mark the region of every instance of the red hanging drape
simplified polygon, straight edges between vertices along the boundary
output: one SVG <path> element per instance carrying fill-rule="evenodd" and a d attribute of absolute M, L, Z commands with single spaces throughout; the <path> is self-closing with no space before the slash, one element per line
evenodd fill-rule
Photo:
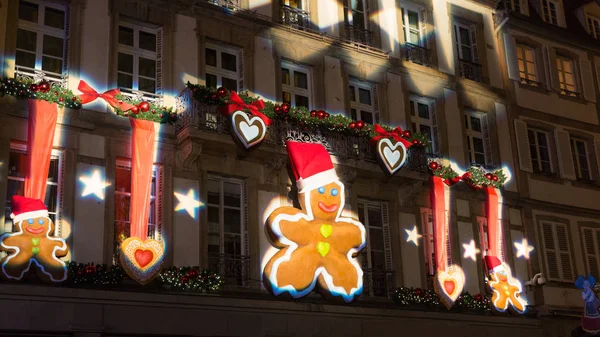
<path fill-rule="evenodd" d="M 27 160 L 24 192 L 24 196 L 30 198 L 45 200 L 47 182 L 52 149 L 58 114 L 57 104 L 41 100 L 28 99 L 29 108 L 27 150 Z"/>
<path fill-rule="evenodd" d="M 150 207 L 151 188 L 155 137 L 155 133 L 154 122 L 145 120 L 130 118 L 130 123 L 132 127 L 132 155 L 131 170 L 132 168 L 131 183 L 130 220 L 130 237 L 136 237 L 146 241 L 148 233 L 148 223 Z"/>
<path fill-rule="evenodd" d="M 447 225 L 448 227 L 446 212 L 446 185 L 441 177 L 432 176 L 430 180 L 430 193 L 433 219 L 435 254 L 437 271 L 445 271 L 447 266 L 447 260 L 448 262 L 446 245 L 447 239 Z"/>
<path fill-rule="evenodd" d="M 498 190 L 492 187 L 487 186 L 483 189 L 486 194 L 486 206 L 487 224 L 488 228 L 487 232 L 488 244 L 488 250 L 487 255 L 495 256 L 502 260 L 499 247 L 500 243 L 498 235 L 499 234 L 498 225 L 499 227 L 498 209 L 499 201 Z"/>

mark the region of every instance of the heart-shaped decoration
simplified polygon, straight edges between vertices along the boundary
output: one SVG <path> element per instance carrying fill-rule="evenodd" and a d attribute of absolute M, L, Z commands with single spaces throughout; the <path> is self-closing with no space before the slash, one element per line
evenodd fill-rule
<path fill-rule="evenodd" d="M 266 126 L 263 120 L 256 116 L 249 117 L 249 115 L 242 111 L 236 111 L 231 116 L 231 126 L 240 143 L 247 149 L 248 149 L 262 141 L 266 135 Z"/>
<path fill-rule="evenodd" d="M 444 271 L 438 271 L 434 283 L 434 288 L 440 299 L 447 309 L 451 308 L 456 300 L 462 292 L 465 284 L 465 276 L 461 267 L 457 265 L 451 265 Z"/>
<path fill-rule="evenodd" d="M 34 246 L 35 246 L 39 245 L 40 239 L 38 238 L 32 238 L 32 242 Z"/>
<path fill-rule="evenodd" d="M 40 248 L 38 247 L 33 247 L 32 250 L 33 255 L 35 255 L 39 254 L 40 250 Z"/>
<path fill-rule="evenodd" d="M 333 230 L 333 226 L 328 224 L 323 224 L 325 225 L 321 225 L 320 230 L 320 234 L 326 239 L 331 235 Z"/>
<path fill-rule="evenodd" d="M 121 245 L 120 250 L 120 261 L 123 268 L 130 277 L 137 282 L 143 285 L 148 283 L 157 276 L 161 269 L 163 261 L 164 251 L 164 245 L 160 242 L 152 239 L 148 239 L 144 241 L 135 237 L 126 239 Z"/>
<path fill-rule="evenodd" d="M 403 166 L 407 159 L 407 150 L 404 144 L 401 142 L 392 143 L 391 139 L 383 138 L 377 142 L 376 147 L 379 158 L 383 165 L 387 170 L 390 175 L 392 175 L 395 173 Z"/>
<path fill-rule="evenodd" d="M 330 244 L 326 242 L 320 242 L 318 243 L 317 244 L 317 249 L 321 256 L 324 257 L 329 253 L 330 249 Z"/>

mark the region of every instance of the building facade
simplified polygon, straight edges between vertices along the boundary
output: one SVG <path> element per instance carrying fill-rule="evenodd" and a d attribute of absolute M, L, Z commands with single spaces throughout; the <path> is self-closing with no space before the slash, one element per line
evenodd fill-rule
<path fill-rule="evenodd" d="M 51 288 L 28 284 L 0 284 L 0 302 L 5 304 L 0 334 L 15 335 L 49 332 L 62 336 L 180 336 L 387 336 L 409 334 L 465 336 L 469 335 L 568 336 L 577 328 L 583 305 L 579 290 L 572 285 L 579 274 L 598 274 L 600 267 L 600 207 L 595 202 L 600 195 L 600 124 L 597 98 L 600 94 L 600 2 L 579 0 L 297 0 L 273 1 L 251 0 L 164 1 L 110 0 L 0 0 L 0 62 L 4 77 L 29 77 L 59 83 L 77 93 L 77 84 L 84 79 L 99 92 L 118 87 L 124 94 L 177 107 L 180 118 L 175 126 L 160 126 L 155 160 L 148 236 L 166 242 L 166 265 L 197 266 L 214 270 L 227 277 L 226 291 L 216 295 L 196 296 L 134 288 L 114 289 Z M 502 191 L 505 259 L 522 283 L 539 277 L 523 288 L 533 313 L 527 317 L 478 315 L 401 310 L 389 298 L 397 287 L 432 288 L 434 267 L 432 218 L 426 157 L 445 157 L 464 169 L 473 165 L 511 170 L 511 179 Z M 360 220 L 368 230 L 368 242 L 359 259 L 365 272 L 365 292 L 358 302 L 350 306 L 331 305 L 312 295 L 301 301 L 280 301 L 267 294 L 261 283 L 262 270 L 273 251 L 264 231 L 265 219 L 275 207 L 298 204 L 283 140 L 322 142 L 332 154 L 337 173 L 346 186 L 346 214 Z M 60 234 L 71 247 L 68 261 L 117 264 L 116 247 L 127 235 L 131 174 L 130 125 L 100 101 L 79 110 L 60 110 L 45 202 Z M 278 124 L 257 151 L 243 152 L 234 144 L 216 108 L 195 102 L 186 82 L 247 92 L 268 100 L 344 115 L 367 123 L 393 125 L 428 135 L 428 146 L 391 179 L 380 170 L 367 143 L 328 133 Z M 485 268 L 480 253 L 474 261 L 463 256 L 463 245 L 473 240 L 482 253 L 487 248 L 484 194 L 462 185 L 452 186 L 450 259 L 466 272 L 465 290 L 472 294 L 485 292 Z M 4 232 L 12 231 L 10 197 L 23 191 L 28 117 L 27 103 L 7 96 L 0 98 L 0 203 L 5 203 Z M 83 198 L 79 177 L 99 168 L 108 183 L 103 201 Z M 206 206 L 194 217 L 175 211 L 175 193 L 185 193 L 192 188 Z M 530 259 L 517 258 L 514 244 L 526 238 L 534 248 Z M 417 245 L 406 241 L 406 231 L 416 226 L 422 237 Z"/>

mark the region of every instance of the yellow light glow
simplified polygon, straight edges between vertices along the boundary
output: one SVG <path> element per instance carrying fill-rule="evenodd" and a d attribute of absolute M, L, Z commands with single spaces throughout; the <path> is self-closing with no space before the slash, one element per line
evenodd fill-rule
<path fill-rule="evenodd" d="M 405 229 L 405 230 L 408 235 L 406 242 L 412 242 L 417 246 L 419 246 L 418 240 L 423 236 L 419 234 L 418 233 L 418 229 L 416 225 L 415 225 L 412 230 Z"/>
<path fill-rule="evenodd" d="M 514 245 L 517 251 L 516 252 L 516 258 L 523 257 L 526 259 L 530 259 L 530 254 L 534 249 L 534 247 L 529 245 L 527 239 L 524 238 L 520 243 L 515 241 Z"/>
<path fill-rule="evenodd" d="M 508 166 L 504 166 L 503 168 L 502 166 L 502 171 L 504 174 L 506 178 L 505 183 L 508 183 L 512 178 L 512 173 Z"/>
<path fill-rule="evenodd" d="M 463 258 L 464 256 L 465 260 L 466 258 L 470 258 L 472 261 L 476 261 L 476 255 L 480 253 L 480 251 L 475 245 L 475 241 L 471 240 L 469 244 L 463 244 L 464 252 Z"/>
<path fill-rule="evenodd" d="M 110 186 L 110 183 L 105 182 L 102 178 L 99 170 L 94 170 L 91 176 L 84 177 L 84 176 L 80 177 L 79 179 L 85 186 L 84 190 L 81 196 L 84 197 L 93 194 L 101 200 L 104 200 L 104 191 L 107 186 Z"/>
<path fill-rule="evenodd" d="M 192 218 L 196 219 L 196 214 L 195 210 L 200 207 L 204 205 L 203 203 L 196 199 L 194 190 L 190 189 L 186 195 L 181 194 L 174 191 L 174 196 L 176 197 L 179 203 L 175 208 L 176 213 L 178 211 L 185 210 Z"/>

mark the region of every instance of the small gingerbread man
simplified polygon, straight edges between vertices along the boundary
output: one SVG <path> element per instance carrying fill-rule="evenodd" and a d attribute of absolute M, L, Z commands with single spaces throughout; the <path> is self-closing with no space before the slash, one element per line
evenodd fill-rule
<path fill-rule="evenodd" d="M 523 313 L 526 309 L 527 301 L 521 297 L 522 287 L 519 281 L 512 277 L 509 267 L 500 261 L 497 257 L 489 255 L 485 257 L 485 261 L 488 268 L 489 278 L 488 285 L 492 290 L 493 294 L 491 300 L 492 304 L 497 311 L 503 312 L 507 310 L 510 306 L 519 313 Z"/>
<path fill-rule="evenodd" d="M 330 156 L 322 145 L 309 143 L 287 142 L 286 146 L 297 182 L 299 192 L 298 197 L 302 210 L 292 207 L 279 207 L 268 217 L 266 226 L 267 232 L 276 247 L 281 248 L 270 260 L 265 267 L 263 280 L 267 288 L 277 295 L 287 293 L 294 298 L 303 297 L 313 290 L 317 282 L 323 295 L 327 297 L 341 296 L 345 302 L 352 302 L 362 293 L 363 281 L 363 272 L 356 258 L 359 251 L 363 249 L 366 243 L 366 231 L 361 223 L 353 219 L 341 217 L 345 199 L 344 186 L 336 175 Z"/>
<path fill-rule="evenodd" d="M 65 281 L 67 277 L 67 271 L 66 264 L 59 258 L 66 256 L 68 252 L 68 248 L 64 239 L 53 237 L 54 225 L 43 202 L 37 199 L 28 198 L 15 195 L 12 199 L 12 212 L 11 217 L 18 228 L 17 232 L 3 234 L 0 238 L 0 249 L 9 253 L 1 262 L 2 276 L 7 279 L 21 280 L 28 271 L 33 263 L 37 266 L 37 274 L 42 280 L 55 283 Z"/>

